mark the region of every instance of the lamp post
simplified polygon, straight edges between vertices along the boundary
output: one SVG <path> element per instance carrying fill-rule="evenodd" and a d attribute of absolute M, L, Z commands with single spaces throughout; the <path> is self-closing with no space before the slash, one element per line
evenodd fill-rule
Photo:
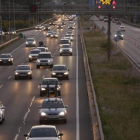
<path fill-rule="evenodd" d="M 10 28 L 10 19 L 11 21 L 10 16 L 10 0 L 9 1 L 9 35 L 11 40 Z"/>
<path fill-rule="evenodd" d="M 14 31 L 15 29 L 15 5 L 14 0 L 13 1 L 13 5 L 14 17 Z"/>
<path fill-rule="evenodd" d="M 2 30 L 2 11 L 1 4 L 1 0 L 0 1 L 0 11 L 1 11 L 0 15 L 1 27 L 1 45 L 3 43 L 3 39 Z"/>

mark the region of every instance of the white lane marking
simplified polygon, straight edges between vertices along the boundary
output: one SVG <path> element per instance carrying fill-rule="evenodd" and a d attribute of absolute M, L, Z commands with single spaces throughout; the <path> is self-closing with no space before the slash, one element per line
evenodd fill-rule
<path fill-rule="evenodd" d="M 26 43 L 24 43 L 22 44 L 11 52 L 11 55 L 13 53 L 18 49 L 24 45 Z M 41 33 L 40 31 L 39 33 L 32 37 L 35 37 Z"/>
<path fill-rule="evenodd" d="M 17 140 L 19 135 L 20 134 L 16 134 L 15 138 L 13 139 L 16 140 Z"/>
<path fill-rule="evenodd" d="M 28 114 L 28 113 L 27 111 L 23 119 L 24 120 L 25 120 Z"/>
<path fill-rule="evenodd" d="M 48 71 L 48 68 L 45 70 Z"/>
<path fill-rule="evenodd" d="M 7 78 L 10 79 L 12 77 L 10 76 Z"/>
<path fill-rule="evenodd" d="M 38 85 L 38 88 L 40 88 L 40 85 Z"/>
<path fill-rule="evenodd" d="M 42 79 L 44 79 L 45 75 L 43 75 Z"/>
<path fill-rule="evenodd" d="M 21 127 L 19 127 L 18 131 L 20 134 L 21 128 Z"/>
<path fill-rule="evenodd" d="M 23 64 L 25 63 L 21 63 L 21 65 Z"/>
<path fill-rule="evenodd" d="M 77 27 L 76 34 L 76 140 L 80 140 L 79 129 L 80 129 L 79 126 L 79 93 L 78 80 L 78 40 L 77 36 L 78 36 L 77 32 L 78 28 Z"/>
<path fill-rule="evenodd" d="M 2 85 L 0 87 L 1 88 L 4 86 Z"/>
<path fill-rule="evenodd" d="M 32 98 L 32 102 L 35 100 L 35 96 Z"/>

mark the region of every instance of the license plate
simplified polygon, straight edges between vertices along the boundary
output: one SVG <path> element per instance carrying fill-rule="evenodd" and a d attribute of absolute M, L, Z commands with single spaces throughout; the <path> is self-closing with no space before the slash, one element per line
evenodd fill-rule
<path fill-rule="evenodd" d="M 62 75 L 57 75 L 57 77 L 62 77 Z"/>
<path fill-rule="evenodd" d="M 49 118 L 58 118 L 58 116 L 54 116 L 56 115 L 52 116 L 49 116 Z"/>
<path fill-rule="evenodd" d="M 7 61 L 3 61 L 3 63 L 7 63 Z"/>
<path fill-rule="evenodd" d="M 46 63 L 42 63 L 42 65 L 46 65 Z"/>

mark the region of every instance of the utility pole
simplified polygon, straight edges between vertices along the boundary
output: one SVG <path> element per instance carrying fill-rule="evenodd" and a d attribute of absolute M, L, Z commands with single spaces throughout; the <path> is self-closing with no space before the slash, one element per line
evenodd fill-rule
<path fill-rule="evenodd" d="M 10 19 L 11 21 L 10 16 L 10 0 L 9 1 L 9 35 L 11 40 L 10 28 Z"/>
<path fill-rule="evenodd" d="M 13 4 L 14 16 L 14 30 L 16 30 L 15 27 L 15 5 L 14 0 L 13 0 Z"/>
<path fill-rule="evenodd" d="M 110 32 L 111 24 L 110 26 L 111 22 L 111 14 L 109 12 L 108 17 L 108 49 L 107 47 L 108 55 L 108 61 L 110 61 L 110 47 L 111 49 L 110 40 Z"/>
<path fill-rule="evenodd" d="M 2 9 L 1 4 L 1 0 L 0 1 L 0 11 L 1 11 L 0 15 L 1 27 L 1 45 L 3 43 L 3 39 L 2 30 Z"/>

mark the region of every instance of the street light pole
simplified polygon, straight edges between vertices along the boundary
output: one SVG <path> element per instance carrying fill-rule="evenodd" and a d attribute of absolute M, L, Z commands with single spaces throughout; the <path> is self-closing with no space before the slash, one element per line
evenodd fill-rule
<path fill-rule="evenodd" d="M 11 21 L 10 16 L 10 0 L 9 1 L 9 35 L 11 40 L 10 29 L 10 19 Z"/>
<path fill-rule="evenodd" d="M 1 26 L 1 45 L 3 43 L 3 39 L 2 30 L 2 11 L 1 4 L 1 0 L 0 1 L 0 8 L 1 14 L 0 14 Z"/>
<path fill-rule="evenodd" d="M 13 0 L 13 4 L 14 16 L 14 31 L 15 29 L 15 7 L 14 0 Z"/>

